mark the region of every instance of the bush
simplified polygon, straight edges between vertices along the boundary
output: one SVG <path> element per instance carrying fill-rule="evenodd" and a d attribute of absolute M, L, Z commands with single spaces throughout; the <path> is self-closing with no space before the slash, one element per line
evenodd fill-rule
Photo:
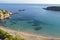
<path fill-rule="evenodd" d="M 0 39 L 3 40 L 25 40 L 25 39 L 17 35 L 13 35 L 15 36 L 9 34 L 9 33 L 6 32 L 0 29 Z"/>
<path fill-rule="evenodd" d="M 17 35 L 12 39 L 15 40 L 26 40 L 21 37 Z"/>

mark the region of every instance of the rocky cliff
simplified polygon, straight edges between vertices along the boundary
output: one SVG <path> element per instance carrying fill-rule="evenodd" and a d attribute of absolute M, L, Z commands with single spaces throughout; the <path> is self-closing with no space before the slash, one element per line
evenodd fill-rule
<path fill-rule="evenodd" d="M 12 13 L 6 10 L 0 9 L 0 19 L 10 18 L 9 17 L 13 14 Z"/>

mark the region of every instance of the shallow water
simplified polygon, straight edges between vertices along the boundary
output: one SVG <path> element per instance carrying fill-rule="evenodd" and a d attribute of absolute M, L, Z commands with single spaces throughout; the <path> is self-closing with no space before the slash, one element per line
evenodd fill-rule
<path fill-rule="evenodd" d="M 2 24 L 2 26 L 4 26 L 12 29 L 25 31 L 30 32 L 37 34 L 43 34 L 51 36 L 56 36 L 60 37 L 60 12 L 58 11 L 50 11 L 42 9 L 42 8 L 46 8 L 47 6 L 51 6 L 55 4 L 50 5 L 52 4 L 0 4 L 0 8 L 3 9 L 5 9 L 11 11 L 11 12 L 16 14 L 12 15 L 12 17 L 8 19 L 5 19 Z M 21 10 L 26 9 L 23 11 Z M 60 5 L 56 5 L 59 6 L 60 6 Z M 22 11 L 19 11 L 20 10 Z"/>

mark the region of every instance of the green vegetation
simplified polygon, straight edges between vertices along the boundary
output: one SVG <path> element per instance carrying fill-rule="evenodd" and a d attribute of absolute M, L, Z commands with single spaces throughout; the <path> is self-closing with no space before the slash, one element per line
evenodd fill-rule
<path fill-rule="evenodd" d="M 12 39 L 15 40 L 25 40 L 25 39 L 17 35 Z"/>
<path fill-rule="evenodd" d="M 25 39 L 17 35 L 13 35 L 15 36 L 9 34 L 9 33 L 6 32 L 0 29 L 0 39 L 3 40 L 25 40 Z"/>
<path fill-rule="evenodd" d="M 2 16 L 0 13 L 0 18 Z"/>

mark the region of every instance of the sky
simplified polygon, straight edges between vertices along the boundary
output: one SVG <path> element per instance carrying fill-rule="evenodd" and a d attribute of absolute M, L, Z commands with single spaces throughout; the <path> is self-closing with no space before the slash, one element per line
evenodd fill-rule
<path fill-rule="evenodd" d="M 0 3 L 28 3 L 39 4 L 60 4 L 60 0 L 0 0 Z"/>

